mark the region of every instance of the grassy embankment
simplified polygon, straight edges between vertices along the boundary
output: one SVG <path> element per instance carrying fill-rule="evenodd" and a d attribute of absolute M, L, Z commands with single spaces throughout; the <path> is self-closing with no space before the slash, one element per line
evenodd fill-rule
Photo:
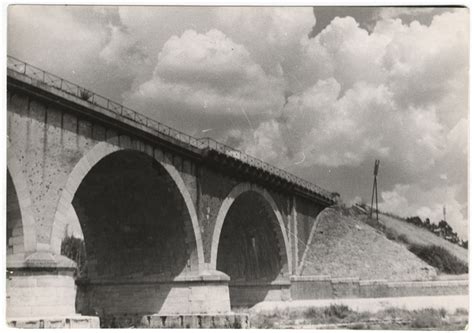
<path fill-rule="evenodd" d="M 416 226 L 407 222 L 401 218 L 380 214 L 379 220 L 379 224 L 375 221 L 369 219 L 363 215 L 359 215 L 359 217 L 375 228 L 382 231 L 388 239 L 399 243 L 405 245 L 408 250 L 427 263 L 431 266 L 436 268 L 439 274 L 464 274 L 468 273 L 468 250 L 437 236 L 428 230 Z"/>

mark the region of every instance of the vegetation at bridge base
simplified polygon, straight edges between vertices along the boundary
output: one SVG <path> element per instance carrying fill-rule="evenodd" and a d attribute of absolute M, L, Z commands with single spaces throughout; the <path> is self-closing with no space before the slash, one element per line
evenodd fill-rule
<path fill-rule="evenodd" d="M 333 304 L 327 307 L 311 307 L 304 309 L 276 309 L 272 312 L 258 313 L 252 314 L 250 320 L 251 328 L 263 328 L 267 329 L 276 328 L 303 328 L 332 329 L 336 328 L 357 329 L 395 329 L 399 330 L 424 329 L 453 330 L 465 329 L 468 321 L 468 312 L 464 309 L 458 309 L 452 313 L 448 313 L 444 308 L 438 309 L 430 308 L 426 308 L 418 310 L 410 310 L 392 307 L 374 312 L 369 312 L 365 311 L 361 312 L 355 311 L 343 304 Z"/>
<path fill-rule="evenodd" d="M 436 268 L 441 272 L 449 274 L 463 274 L 468 273 L 468 266 L 450 253 L 445 249 L 439 246 L 431 245 L 433 246 L 413 245 L 409 247 L 410 251 L 416 255 L 421 259 L 426 262 L 430 265 Z"/>
<path fill-rule="evenodd" d="M 71 235 L 72 236 L 65 236 L 62 242 L 61 247 L 61 254 L 76 262 L 77 268 L 75 278 L 81 278 L 85 277 L 87 273 L 86 266 L 86 253 L 84 240 L 80 238 L 77 238 Z"/>

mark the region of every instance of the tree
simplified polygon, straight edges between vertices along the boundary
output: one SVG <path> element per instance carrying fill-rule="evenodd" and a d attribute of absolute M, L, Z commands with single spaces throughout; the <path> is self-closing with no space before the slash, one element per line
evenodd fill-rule
<path fill-rule="evenodd" d="M 61 254 L 76 262 L 77 266 L 75 277 L 77 278 L 81 278 L 85 277 L 87 273 L 86 266 L 86 255 L 85 244 L 83 239 L 72 236 L 66 236 L 63 240 L 61 246 Z"/>

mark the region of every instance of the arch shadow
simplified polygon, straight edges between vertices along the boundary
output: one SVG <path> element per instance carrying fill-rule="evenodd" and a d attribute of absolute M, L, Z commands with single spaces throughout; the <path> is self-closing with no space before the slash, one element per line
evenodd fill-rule
<path fill-rule="evenodd" d="M 80 185 L 91 169 L 103 159 L 111 154 L 121 151 L 128 150 L 144 153 L 142 151 L 128 147 L 122 147 L 106 142 L 100 142 L 85 154 L 76 165 L 70 174 L 64 187 L 58 202 L 51 233 L 51 248 L 54 254 L 60 254 L 61 250 L 61 245 L 67 223 L 67 218 L 68 210 Z M 178 170 L 171 164 L 159 160 L 154 156 L 148 155 L 163 167 L 174 182 L 184 202 L 189 214 L 195 239 L 198 262 L 198 269 L 201 271 L 204 261 L 202 242 L 196 210 L 191 196 Z"/>
<path fill-rule="evenodd" d="M 241 195 L 250 191 L 255 192 L 264 198 L 265 200 L 270 206 L 278 223 L 279 229 L 278 237 L 284 248 L 285 259 L 283 258 L 284 263 L 286 263 L 288 275 L 290 275 L 292 270 L 291 263 L 291 255 L 289 243 L 285 226 L 282 216 L 274 200 L 267 190 L 250 183 L 241 183 L 234 187 L 222 203 L 217 216 L 212 238 L 210 264 L 212 269 L 217 269 L 217 260 L 220 236 L 226 216 L 235 200 Z"/>

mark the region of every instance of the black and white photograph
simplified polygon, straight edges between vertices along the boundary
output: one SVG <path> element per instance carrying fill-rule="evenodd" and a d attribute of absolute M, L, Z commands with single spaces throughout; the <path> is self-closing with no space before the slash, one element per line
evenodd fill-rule
<path fill-rule="evenodd" d="M 377 330 L 468 330 L 469 317 L 469 118 L 470 8 L 464 4 L 360 5 L 308 5 L 276 4 L 214 5 L 79 3 L 10 3 L 4 6 L 5 36 L 1 131 L 4 174 L 1 193 L 6 249 L 2 255 L 5 269 L 3 329 L 27 328 L 125 328 Z"/>

